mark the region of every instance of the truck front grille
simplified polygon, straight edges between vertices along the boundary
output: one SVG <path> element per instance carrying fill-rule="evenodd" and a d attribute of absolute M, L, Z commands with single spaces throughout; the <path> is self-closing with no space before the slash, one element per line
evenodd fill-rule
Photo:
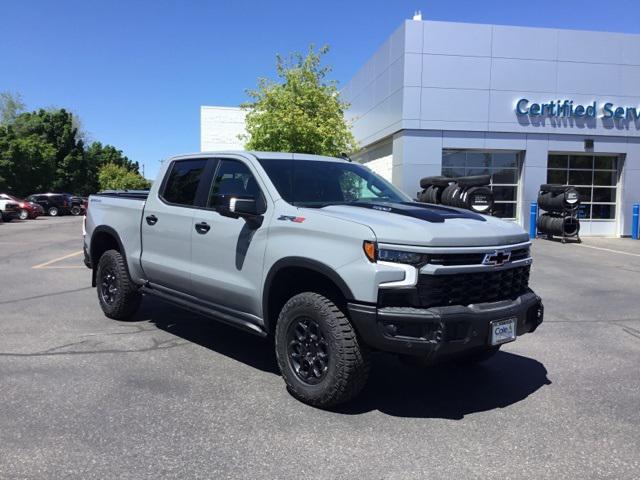
<path fill-rule="evenodd" d="M 420 274 L 415 288 L 405 289 L 379 289 L 378 304 L 383 307 L 400 306 L 407 306 L 424 308 L 455 305 L 465 305 L 511 299 L 523 294 L 528 288 L 530 265 L 513 268 L 473 273 L 462 273 L 442 275 Z"/>

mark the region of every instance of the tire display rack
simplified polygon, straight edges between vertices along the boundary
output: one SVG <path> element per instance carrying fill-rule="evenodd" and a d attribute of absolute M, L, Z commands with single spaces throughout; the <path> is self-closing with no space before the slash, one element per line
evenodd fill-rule
<path fill-rule="evenodd" d="M 545 238 L 550 240 L 556 237 L 560 238 L 563 244 L 570 240 L 581 243 L 581 239 L 579 234 L 580 228 L 580 221 L 578 217 L 580 203 L 580 197 L 578 192 L 574 186 L 567 185 L 543 184 L 539 190 L 537 201 L 538 207 L 536 210 L 536 238 Z M 545 212 L 541 214 L 541 209 Z"/>

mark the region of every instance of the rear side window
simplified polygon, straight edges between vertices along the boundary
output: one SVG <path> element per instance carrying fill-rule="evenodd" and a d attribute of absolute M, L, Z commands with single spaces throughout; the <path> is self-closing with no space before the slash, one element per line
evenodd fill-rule
<path fill-rule="evenodd" d="M 170 203 L 188 206 L 194 205 L 197 191 L 199 183 L 206 165 L 206 159 L 195 159 L 193 160 L 183 160 L 174 162 L 168 175 L 162 195 L 163 199 Z"/>

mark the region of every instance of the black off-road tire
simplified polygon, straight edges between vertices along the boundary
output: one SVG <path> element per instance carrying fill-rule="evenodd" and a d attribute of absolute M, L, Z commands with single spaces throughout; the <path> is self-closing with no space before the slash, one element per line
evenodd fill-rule
<path fill-rule="evenodd" d="M 138 289 L 129 276 L 126 266 L 124 257 L 117 250 L 108 250 L 101 257 L 98 263 L 96 275 L 97 292 L 100 305 L 105 315 L 110 318 L 118 320 L 128 320 L 138 310 L 142 297 Z"/>
<path fill-rule="evenodd" d="M 76 216 L 80 215 L 82 212 L 82 211 L 81 207 L 77 206 L 73 206 L 70 210 L 71 215 Z"/>
<path fill-rule="evenodd" d="M 294 397 L 309 405 L 325 408 L 346 402 L 358 395 L 366 383 L 370 369 L 368 348 L 360 341 L 350 321 L 335 303 L 322 295 L 312 292 L 304 292 L 294 296 L 285 304 L 280 313 L 276 327 L 275 338 L 276 355 L 282 375 L 289 391 Z M 303 380 L 296 371 L 290 353 L 290 329 L 296 326 L 301 319 L 308 319 L 314 322 L 320 330 L 327 348 L 328 360 L 324 376 L 318 383 L 311 384 Z"/>

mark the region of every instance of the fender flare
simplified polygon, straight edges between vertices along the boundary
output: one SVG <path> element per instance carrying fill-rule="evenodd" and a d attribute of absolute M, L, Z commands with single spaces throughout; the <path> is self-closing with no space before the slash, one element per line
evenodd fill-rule
<path fill-rule="evenodd" d="M 319 261 L 303 257 L 292 256 L 282 258 L 273 264 L 265 278 L 262 295 L 262 306 L 263 318 L 266 330 L 269 331 L 271 327 L 269 324 L 269 295 L 271 288 L 271 284 L 277 273 L 286 268 L 291 267 L 298 267 L 308 269 L 325 276 L 335 284 L 347 302 L 354 299 L 353 293 L 347 284 L 337 272 L 331 267 Z"/>
<path fill-rule="evenodd" d="M 114 238 L 118 244 L 121 253 L 125 260 L 125 267 L 127 271 L 127 274 L 131 274 L 129 272 L 126 252 L 124 246 L 120 237 L 116 230 L 107 225 L 99 225 L 93 229 L 91 236 L 89 251 L 89 255 L 91 260 L 92 276 L 92 287 L 96 286 L 97 263 L 99 259 L 94 259 L 94 242 L 97 234 L 101 233 L 105 233 Z"/>

